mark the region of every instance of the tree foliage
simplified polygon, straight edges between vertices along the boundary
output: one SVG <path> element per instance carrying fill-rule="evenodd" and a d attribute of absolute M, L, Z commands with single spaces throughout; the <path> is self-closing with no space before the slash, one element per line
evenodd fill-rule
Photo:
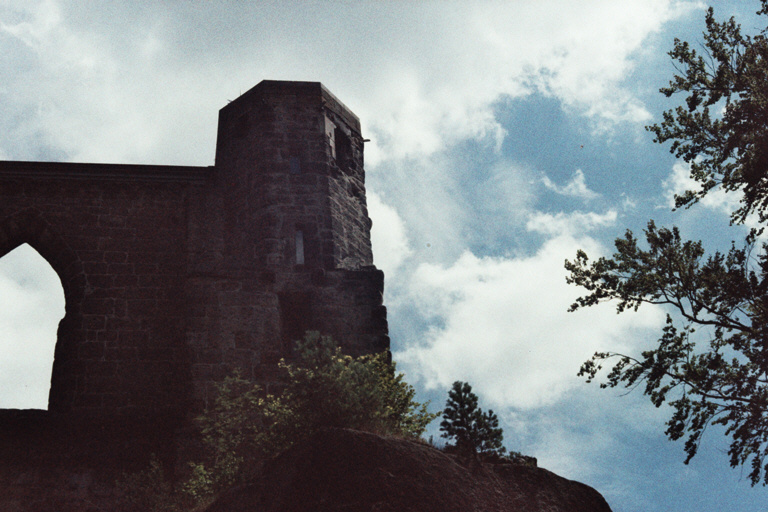
<path fill-rule="evenodd" d="M 490 454 L 503 455 L 506 450 L 503 446 L 503 432 L 499 425 L 498 419 L 493 411 L 483 412 L 478 406 L 478 399 L 467 382 L 455 381 L 449 393 L 440 428 L 443 437 L 454 441 L 456 449 L 462 454 Z"/>
<path fill-rule="evenodd" d="M 583 364 L 579 374 L 592 381 L 608 360 L 615 362 L 601 387 L 641 387 L 657 407 L 667 401 L 673 410 L 665 433 L 673 440 L 685 437 L 686 463 L 695 455 L 704 432 L 710 424 L 723 425 L 730 440 L 729 454 L 731 466 L 749 465 L 752 484 L 768 482 L 768 279 L 768 247 L 759 240 L 768 215 L 768 47 L 764 31 L 754 37 L 745 35 L 733 19 L 717 23 L 712 9 L 708 9 L 703 54 L 699 54 L 687 43 L 676 39 L 670 55 L 677 63 L 678 74 L 661 92 L 668 96 L 684 92 L 685 104 L 664 113 L 662 124 L 648 127 L 658 143 L 671 142 L 671 151 L 690 165 L 691 177 L 700 187 L 677 196 L 676 207 L 689 207 L 718 187 L 727 192 L 739 194 L 740 202 L 730 219 L 738 225 L 754 214 L 758 222 L 742 244 L 733 243 L 728 252 L 707 255 L 702 242 L 683 240 L 677 228 L 659 228 L 651 221 L 644 233 L 644 245 L 630 231 L 615 241 L 616 253 L 611 257 L 592 261 L 580 250 L 574 261 L 567 261 L 568 281 L 588 291 L 571 306 L 571 310 L 615 300 L 618 312 L 637 309 L 641 304 L 661 304 L 669 309 L 666 324 L 657 343 L 638 357 L 601 351 Z M 768 0 L 763 0 L 759 14 L 768 15 Z"/>
<path fill-rule="evenodd" d="M 676 197 L 676 206 L 690 206 L 719 185 L 726 191 L 741 192 L 740 207 L 733 212 L 732 221 L 743 222 L 749 214 L 755 213 L 761 223 L 767 220 L 768 192 L 766 170 L 768 163 L 768 43 L 765 30 L 754 36 L 742 34 L 740 26 L 731 18 L 724 22 L 716 22 L 713 9 L 709 8 L 706 17 L 706 30 L 704 34 L 704 55 L 698 52 L 688 43 L 675 38 L 674 49 L 668 54 L 676 61 L 678 73 L 661 92 L 668 97 L 680 93 L 686 94 L 684 104 L 664 113 L 662 123 L 647 127 L 655 136 L 655 141 L 661 143 L 672 141 L 670 151 L 690 165 L 692 178 L 701 186 L 698 190 L 690 190 Z M 762 7 L 757 14 L 768 14 L 768 1 L 762 0 Z"/>
<path fill-rule="evenodd" d="M 415 390 L 403 380 L 403 374 L 398 374 L 394 363 L 389 362 L 386 353 L 364 355 L 356 358 L 344 354 L 330 337 L 321 336 L 315 332 L 308 334 L 304 341 L 297 344 L 298 360 L 293 363 L 279 362 L 286 377 L 287 386 L 281 395 L 274 399 L 278 409 L 290 411 L 290 419 L 277 416 L 276 420 L 282 425 L 281 430 L 293 430 L 293 438 L 308 436 L 319 428 L 332 427 L 349 428 L 408 438 L 418 438 L 437 415 L 428 413 L 426 404 L 414 402 Z"/>
<path fill-rule="evenodd" d="M 636 309 L 644 303 L 670 306 L 683 327 L 677 327 L 671 313 L 656 346 L 643 352 L 639 358 L 607 352 L 599 352 L 583 365 L 579 373 L 592 381 L 606 360 L 618 358 L 602 387 L 624 385 L 630 389 L 643 382 L 645 392 L 657 407 L 668 400 L 675 412 L 667 423 L 666 434 L 675 441 L 687 435 L 685 447 L 688 462 L 696 453 L 702 435 L 709 423 L 724 425 L 732 441 L 729 451 L 732 466 L 751 463 L 753 483 L 759 480 L 768 448 L 768 316 L 768 260 L 763 256 L 755 269 L 749 269 L 749 251 L 733 247 L 726 255 L 718 253 L 706 258 L 701 242 L 683 241 L 677 229 L 659 229 L 651 222 L 645 232 L 648 249 L 642 249 L 631 232 L 616 241 L 617 252 L 610 258 L 603 258 L 591 263 L 581 250 L 575 261 L 565 263 L 570 273 L 568 281 L 586 288 L 591 294 L 576 300 L 571 310 L 609 300 L 617 300 L 617 310 Z"/>

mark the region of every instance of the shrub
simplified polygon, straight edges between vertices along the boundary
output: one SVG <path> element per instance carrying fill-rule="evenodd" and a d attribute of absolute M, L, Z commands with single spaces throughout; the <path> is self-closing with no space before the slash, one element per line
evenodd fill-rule
<path fill-rule="evenodd" d="M 264 395 L 259 387 L 249 382 L 236 372 L 220 383 L 213 409 L 206 411 L 198 420 L 208 454 L 207 462 L 191 464 L 193 475 L 184 485 L 185 492 L 198 500 L 244 480 L 253 473 L 257 461 L 276 455 L 320 429 L 328 427 L 348 428 L 417 439 L 437 415 L 427 412 L 427 405 L 414 402 L 415 390 L 405 382 L 385 353 L 353 357 L 343 354 L 332 338 L 309 331 L 303 341 L 297 342 L 295 362 L 280 361 L 279 367 L 284 375 L 285 387 L 279 395 Z"/>
<path fill-rule="evenodd" d="M 293 440 L 305 437 L 320 428 L 329 427 L 349 428 L 402 437 L 419 437 L 431 421 L 439 415 L 427 413 L 427 405 L 414 402 L 415 390 L 404 381 L 402 374 L 397 374 L 394 363 L 388 362 L 387 353 L 366 355 L 355 358 L 342 354 L 340 349 L 330 337 L 321 336 L 316 332 L 310 332 L 297 346 L 298 359 L 295 363 L 280 362 L 280 367 L 286 375 L 287 387 L 280 397 L 274 400 L 282 405 L 274 409 L 279 413 L 290 412 L 290 421 L 282 421 L 276 424 L 282 431 L 293 429 Z"/>

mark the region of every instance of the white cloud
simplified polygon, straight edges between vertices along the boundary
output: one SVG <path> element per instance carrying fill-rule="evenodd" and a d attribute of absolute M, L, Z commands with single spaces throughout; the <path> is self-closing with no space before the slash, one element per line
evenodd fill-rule
<path fill-rule="evenodd" d="M 585 177 L 581 169 L 577 169 L 574 174 L 572 179 L 566 185 L 561 187 L 554 183 L 546 176 L 541 179 L 546 188 L 553 191 L 558 194 L 582 199 L 587 201 L 599 197 L 599 194 L 589 189 L 586 184 Z"/>
<path fill-rule="evenodd" d="M 690 3 L 661 0 L 591 0 L 575 3 L 566 0 L 470 3 L 466 4 L 360 2 L 343 4 L 344 16 L 324 2 L 280 3 L 111 3 L 98 8 L 73 1 L 45 0 L 0 6 L 0 108 L 5 112 L 0 151 L 10 158 L 31 158 L 41 144 L 67 160 L 209 164 L 213 159 L 217 109 L 264 78 L 322 81 L 360 116 L 370 139 L 365 158 L 374 174 L 396 159 L 384 196 L 392 205 L 372 202 L 372 214 L 386 230 L 375 233 L 381 265 L 396 270 L 410 252 L 403 221 L 413 247 L 437 255 L 424 261 L 453 263 L 422 265 L 415 273 L 414 295 L 450 293 L 451 300 L 436 311 L 447 325 L 430 333 L 431 350 L 451 367 L 451 354 L 464 356 L 463 338 L 472 334 L 471 318 L 479 318 L 480 348 L 499 357 L 493 373 L 500 376 L 509 343 L 516 358 L 537 363 L 529 366 L 533 398 L 540 383 L 552 376 L 554 388 L 570 386 L 555 376 L 566 364 L 558 322 L 578 333 L 592 314 L 560 316 L 574 295 L 563 283 L 562 260 L 584 244 L 594 247 L 594 240 L 570 236 L 580 223 L 588 227 L 608 224 L 610 213 L 528 218 L 528 227 L 553 237 L 531 258 L 482 258 L 463 252 L 472 233 L 497 234 L 509 229 L 502 219 L 523 219 L 530 204 L 530 188 L 517 170 L 497 171 L 483 181 L 495 195 L 480 208 L 498 215 L 476 219 L 462 181 L 449 177 L 455 165 L 440 152 L 470 138 L 498 148 L 505 134 L 493 112 L 502 97 L 524 97 L 536 90 L 559 100 L 567 109 L 598 125 L 645 122 L 647 113 L 627 81 L 649 36 L 690 7 Z M 586 198 L 592 195 L 579 171 L 562 192 Z M 603 337 L 620 332 L 624 324 L 606 320 Z M 409 209 L 390 198 L 401 193 L 409 198 Z M 427 364 L 427 370 L 443 379 L 443 369 Z M 478 359 L 469 369 L 476 373 L 486 361 Z M 550 337 L 559 342 L 529 343 Z M 497 387 L 496 398 L 503 402 L 502 387 Z M 542 402 L 556 395 L 540 392 Z M 553 366 L 545 365 L 550 350 Z"/>
<path fill-rule="evenodd" d="M 625 212 L 630 212 L 636 209 L 638 205 L 637 204 L 636 200 L 631 197 L 625 192 L 620 195 L 623 197 L 622 206 L 622 210 Z"/>
<path fill-rule="evenodd" d="M 344 17 L 323 2 L 302 2 L 301 8 L 280 3 L 218 4 L 133 2 L 95 8 L 68 1 L 47 0 L 0 8 L 0 48 L 6 112 L 25 113 L 23 125 L 12 125 L 11 137 L 22 138 L 42 133 L 50 145 L 75 160 L 208 164 L 212 160 L 217 109 L 263 78 L 321 80 L 359 114 L 371 139 L 366 157 L 372 166 L 384 159 L 427 156 L 466 139 L 484 140 L 498 147 L 505 134 L 494 117 L 493 106 L 501 97 L 521 97 L 537 89 L 555 97 L 572 110 L 600 124 L 647 121 L 648 114 L 624 83 L 648 35 L 687 10 L 688 3 L 665 0 L 587 1 L 576 4 L 565 0 L 473 3 L 448 6 L 434 3 L 402 4 L 367 2 L 344 4 Z M 0 145 L 13 156 L 8 146 L 25 147 L 9 139 Z"/>
<path fill-rule="evenodd" d="M 394 208 L 384 203 L 378 195 L 368 190 L 367 197 L 369 215 L 373 222 L 371 233 L 371 240 L 375 257 L 374 262 L 378 268 L 384 271 L 386 276 L 391 279 L 407 257 L 413 252 L 408 243 L 405 226 L 402 219 Z"/>
<path fill-rule="evenodd" d="M 412 250 L 433 261 L 455 258 L 465 244 L 464 230 L 472 221 L 470 208 L 465 195 L 467 191 L 457 180 L 457 176 L 462 175 L 465 170 L 457 171 L 456 164 L 444 157 L 439 157 L 388 161 L 380 166 L 378 174 L 370 177 L 368 189 L 387 190 L 386 201 L 406 223 L 408 243 Z M 374 203 L 371 215 L 376 229 L 376 207 Z M 377 239 L 382 235 L 376 233 Z M 376 241 L 377 247 L 382 246 Z"/>
<path fill-rule="evenodd" d="M 655 338 L 663 319 L 658 309 L 642 308 L 638 314 L 616 315 L 610 305 L 569 314 L 567 308 L 580 291 L 565 284 L 563 262 L 580 248 L 597 257 L 604 249 L 589 231 L 613 225 L 617 212 L 531 213 L 539 172 L 492 159 L 484 166 L 451 153 L 457 148 L 494 152 L 507 136 L 495 114 L 506 98 L 523 98 L 535 92 L 557 100 L 572 120 L 602 134 L 647 123 L 649 111 L 638 98 L 633 73 L 646 54 L 663 53 L 650 36 L 697 4 L 670 0 L 531 0 L 472 2 L 343 2 L 329 7 L 328 2 L 108 2 L 98 4 L 68 0 L 0 2 L 0 158 L 59 158 L 71 160 L 208 165 L 213 161 L 217 110 L 262 79 L 320 80 L 360 116 L 364 129 L 369 185 L 381 195 L 368 195 L 376 264 L 387 272 L 388 305 L 419 319 L 390 314 L 390 322 L 426 322 L 429 330 L 409 329 L 394 344 L 406 345 L 394 356 L 411 378 L 446 390 L 454 380 L 465 379 L 510 424 L 513 406 L 529 433 L 540 432 L 531 452 L 543 465 L 573 478 L 600 473 L 602 452 L 623 460 L 626 448 L 616 441 L 632 438 L 639 414 L 633 403 L 614 406 L 611 418 L 572 419 L 567 413 L 592 414 L 601 407 L 575 375 L 581 363 L 596 349 L 633 350 L 638 339 Z M 0 310 L 26 306 L 0 319 L 0 328 L 13 329 L 16 321 L 56 307 L 43 304 L 16 281 L 20 264 L 0 276 Z M 586 200 L 596 197 L 579 169 L 568 184 L 549 184 L 552 191 Z M 545 235 L 548 241 L 524 257 L 486 257 L 482 254 L 510 254 L 525 244 L 523 229 Z M 20 362 L 6 375 L 16 384 L 21 379 L 23 354 L 1 353 Z M 10 338 L 52 339 L 50 332 L 16 331 Z M 478 238 L 497 246 L 475 250 Z M 562 406 L 576 396 L 579 409 Z M 10 385 L 1 373 L 4 400 Z"/>
<path fill-rule="evenodd" d="M 617 315 L 609 304 L 573 313 L 566 311 L 580 291 L 565 284 L 564 259 L 573 258 L 579 247 L 594 255 L 602 253 L 599 243 L 588 237 L 575 238 L 566 234 L 560 234 L 544 243 L 535 255 L 525 258 L 479 258 L 467 252 L 450 266 L 423 264 L 416 271 L 411 281 L 413 301 L 431 325 L 422 344 L 414 345 L 395 355 L 408 374 L 420 377 L 427 387 L 447 387 L 455 380 L 465 380 L 476 386 L 483 397 L 498 407 L 511 406 L 526 409 L 551 405 L 581 382 L 576 376 L 580 364 L 598 350 L 625 350 L 646 330 L 660 327 L 664 319 L 658 308 L 643 308 L 636 314 Z"/>
<path fill-rule="evenodd" d="M 556 15 L 542 17 L 543 30 L 548 30 L 552 50 L 541 55 L 535 79 L 540 88 L 561 99 L 564 104 L 597 121 L 604 128 L 617 121 L 646 122 L 650 116 L 644 106 L 620 85 L 634 68 L 633 53 L 642 50 L 643 42 L 648 35 L 658 31 L 664 22 L 681 16 L 696 6 L 692 3 L 654 0 L 642 2 L 559 2 L 548 6 Z M 540 37 L 548 37 L 542 33 Z"/>
<path fill-rule="evenodd" d="M 95 17 L 74 17 L 71 5 L 53 0 L 26 3 L 23 9 L 0 8 L 0 50 L 6 53 L 0 71 L 5 87 L 0 102 L 7 114 L 3 121 L 8 124 L 6 138 L 0 142 L 6 153 L 17 159 L 30 158 L 18 149 L 25 148 L 35 156 L 43 144 L 57 150 L 56 157 L 76 161 L 100 161 L 134 163 L 211 163 L 214 150 L 212 136 L 215 132 L 216 107 L 204 108 L 199 107 L 217 99 L 215 95 L 202 99 L 189 74 L 177 73 L 176 66 L 163 61 L 162 53 L 152 51 L 157 22 L 131 27 L 130 37 L 117 27 L 110 32 L 111 25 L 127 18 L 119 15 L 105 21 L 103 33 L 87 23 Z"/>
<path fill-rule="evenodd" d="M 386 190 L 386 203 L 395 209 L 405 224 L 410 248 L 410 262 L 444 262 L 455 261 L 467 247 L 475 247 L 482 254 L 507 254 L 510 240 L 518 236 L 525 225 L 531 206 L 536 200 L 536 188 L 532 172 L 525 167 L 498 157 L 488 150 L 489 157 L 479 164 L 465 160 L 449 153 L 411 160 L 393 160 L 381 163 L 376 172 L 370 177 L 368 190 Z M 371 211 L 375 230 L 378 222 Z M 388 282 L 393 283 L 392 276 L 387 272 Z M 381 246 L 374 240 L 377 252 Z M 380 256 L 375 251 L 377 263 Z"/>
<path fill-rule="evenodd" d="M 610 210 L 603 214 L 599 214 L 594 212 L 575 212 L 569 213 L 559 212 L 555 214 L 536 212 L 529 216 L 526 226 L 529 231 L 540 233 L 552 236 L 563 235 L 569 235 L 574 236 L 586 233 L 594 229 L 613 225 L 617 218 L 617 212 L 614 210 Z"/>
<path fill-rule="evenodd" d="M 23 245 L 0 259 L 0 348 L 0 403 L 0 408 L 47 408 L 53 358 L 58 323 L 64 314 L 64 295 L 57 274 L 39 254 L 27 245 Z"/>
<path fill-rule="evenodd" d="M 502 160 L 494 164 L 488 165 L 487 176 L 479 183 L 477 188 L 478 200 L 473 201 L 483 213 L 496 218 L 505 218 L 512 222 L 518 223 L 523 221 L 526 217 L 536 199 L 535 189 L 533 185 L 532 172 L 528 169 L 512 162 Z"/>

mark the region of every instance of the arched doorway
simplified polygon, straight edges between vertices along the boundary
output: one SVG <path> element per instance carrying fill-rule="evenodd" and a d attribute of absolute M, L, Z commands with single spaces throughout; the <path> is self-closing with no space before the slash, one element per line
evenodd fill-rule
<path fill-rule="evenodd" d="M 57 340 L 57 327 L 65 312 L 65 297 L 60 277 L 47 261 L 31 245 L 23 244 L 0 258 L 0 409 L 47 409 L 54 352 Z"/>

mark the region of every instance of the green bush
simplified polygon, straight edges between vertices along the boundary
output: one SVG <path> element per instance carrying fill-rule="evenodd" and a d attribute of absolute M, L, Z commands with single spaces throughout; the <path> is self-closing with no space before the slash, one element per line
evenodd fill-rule
<path fill-rule="evenodd" d="M 420 404 L 414 401 L 415 390 L 403 380 L 403 374 L 397 374 L 394 363 L 388 362 L 387 353 L 366 355 L 355 358 L 344 354 L 331 338 L 312 331 L 297 346 L 298 357 L 295 363 L 280 362 L 280 368 L 285 372 L 287 387 L 281 396 L 274 400 L 282 406 L 274 408 L 279 412 L 288 413 L 288 417 L 276 424 L 281 431 L 293 431 L 291 438 L 295 440 L 308 436 L 319 428 L 330 427 L 350 428 L 388 435 L 416 438 L 422 434 L 430 422 L 439 415 L 427 413 L 427 404 Z"/>
<path fill-rule="evenodd" d="M 125 476 L 118 484 L 123 496 L 123 504 L 127 510 L 159 512 L 176 512 L 204 502 L 225 489 L 246 481 L 254 475 L 260 461 L 278 454 L 322 428 L 333 427 L 354 429 L 407 438 L 418 438 L 438 415 L 427 412 L 427 405 L 414 402 L 415 392 L 384 353 L 352 357 L 344 354 L 332 339 L 311 331 L 296 346 L 296 359 L 290 362 L 283 360 L 279 362 L 284 387 L 280 394 L 265 394 L 259 386 L 244 378 L 237 370 L 219 383 L 213 406 L 197 418 L 205 453 L 204 460 L 189 463 L 190 476 L 176 489 L 166 480 L 160 463 L 154 458 L 148 470 Z"/>
<path fill-rule="evenodd" d="M 310 331 L 303 341 L 297 342 L 295 362 L 279 361 L 286 386 L 279 395 L 264 395 L 260 388 L 235 373 L 220 383 L 214 406 L 198 419 L 208 455 L 206 461 L 191 465 L 193 475 L 184 485 L 184 492 L 199 500 L 245 480 L 252 475 L 258 461 L 276 455 L 320 429 L 328 427 L 348 428 L 401 437 L 418 438 L 437 414 L 429 414 L 427 405 L 414 402 L 415 391 L 389 361 L 386 353 L 352 357 L 344 354 L 332 339 Z"/>

